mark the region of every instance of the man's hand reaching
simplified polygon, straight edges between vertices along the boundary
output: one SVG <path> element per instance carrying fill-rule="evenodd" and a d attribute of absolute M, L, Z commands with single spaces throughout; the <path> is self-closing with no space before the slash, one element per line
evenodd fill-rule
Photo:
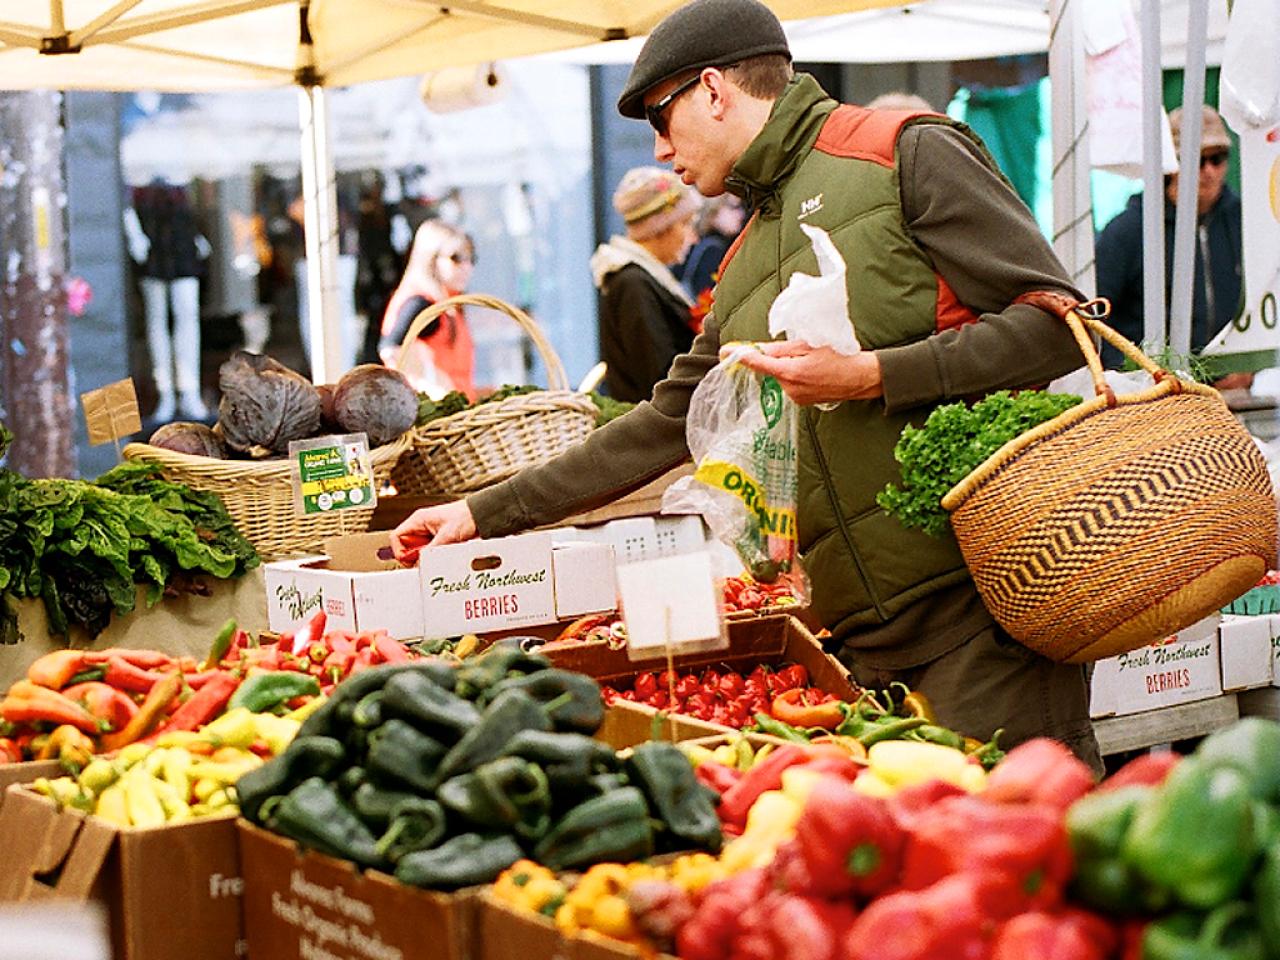
<path fill-rule="evenodd" d="M 740 362 L 754 371 L 774 376 L 786 394 L 795 402 L 802 405 L 837 402 L 853 399 L 872 399 L 882 395 L 880 364 L 874 352 L 864 351 L 848 356 L 826 347 L 815 348 L 803 342 L 773 341 L 756 344 L 760 350 L 744 354 Z M 726 355 L 737 345 L 727 344 L 721 347 L 721 357 Z"/>
<path fill-rule="evenodd" d="M 470 510 L 465 500 L 460 500 L 445 504 L 417 510 L 390 533 L 390 544 L 397 561 L 406 566 L 416 565 L 419 550 L 426 545 L 440 545 L 468 540 L 477 536 L 477 529 Z"/>

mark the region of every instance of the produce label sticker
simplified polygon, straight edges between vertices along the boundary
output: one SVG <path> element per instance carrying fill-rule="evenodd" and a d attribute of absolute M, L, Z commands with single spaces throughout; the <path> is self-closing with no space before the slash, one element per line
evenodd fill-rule
<path fill-rule="evenodd" d="M 359 508 L 369 508 L 376 505 L 376 489 L 366 433 L 321 437 L 289 443 L 289 452 L 294 482 L 294 501 L 297 512 L 302 516 Z"/>
<path fill-rule="evenodd" d="M 97 445 L 109 442 L 118 443 L 120 439 L 140 431 L 142 427 L 135 388 L 131 378 L 127 378 L 81 394 L 81 402 L 85 417 L 87 434 L 90 445 Z"/>
<path fill-rule="evenodd" d="M 722 610 L 722 592 L 716 578 L 710 553 L 704 551 L 616 566 L 616 576 L 630 659 L 639 660 L 726 648 L 728 641 Z"/>

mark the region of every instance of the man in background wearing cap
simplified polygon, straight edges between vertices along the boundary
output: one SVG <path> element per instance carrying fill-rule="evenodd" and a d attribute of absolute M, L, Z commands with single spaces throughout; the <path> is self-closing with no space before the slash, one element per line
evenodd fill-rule
<path fill-rule="evenodd" d="M 1202 138 L 1197 189 L 1197 223 L 1192 306 L 1191 349 L 1198 353 L 1237 314 L 1242 294 L 1241 200 L 1226 184 L 1231 142 L 1224 124 L 1215 110 L 1206 104 L 1202 111 Z M 1128 339 L 1140 344 L 1144 337 L 1143 282 L 1142 193 L 1131 196 L 1125 209 L 1108 224 L 1098 238 L 1096 250 L 1097 294 L 1112 300 L 1110 324 Z M 1172 282 L 1175 215 L 1179 186 L 1177 173 L 1165 176 L 1166 311 Z M 1214 384 L 1221 389 L 1249 387 L 1252 374 L 1233 373 Z M 1108 366 L 1121 367 L 1124 358 L 1111 345 L 1104 345 L 1103 360 Z M 1176 146 L 1180 144 L 1182 109 L 1171 111 L 1169 118 Z"/>
<path fill-rule="evenodd" d="M 669 268 L 682 260 L 696 238 L 692 223 L 699 206 L 697 196 L 669 171 L 650 166 L 631 169 L 624 175 L 613 197 L 613 205 L 626 224 L 626 236 L 614 236 L 597 248 L 591 259 L 592 276 L 599 293 L 600 350 L 607 367 L 605 383 L 610 396 L 623 402 L 648 400 L 655 384 L 663 378 L 675 357 L 691 349 L 694 333 L 691 318 L 692 299 Z"/>
<path fill-rule="evenodd" d="M 1019 645 L 996 625 L 979 598 L 954 539 L 907 530 L 875 504 L 875 494 L 900 475 L 892 451 L 904 425 L 920 423 L 937 404 L 1001 389 L 1044 383 L 1080 365 L 1081 355 L 1064 323 L 1026 298 L 1048 304 L 1047 293 L 1069 301 L 1077 296 L 1028 211 L 968 130 L 936 114 L 839 106 L 807 75 L 792 76 L 787 40 L 776 17 L 758 0 L 694 0 L 658 24 L 636 60 L 618 105 L 625 116 L 648 119 L 655 131 L 655 157 L 708 197 L 730 190 L 752 211 L 751 219 L 725 261 L 705 329 L 645 402 L 561 457 L 454 504 L 415 513 L 391 536 L 396 555 L 409 559 L 413 544 L 510 533 L 607 502 L 688 458 L 683 422 L 694 387 L 717 360 L 721 341 L 768 341 L 767 311 L 794 271 L 818 273 L 802 223 L 825 229 L 848 263 L 849 313 L 864 351 L 850 358 L 798 343 L 768 342 L 749 364 L 776 377 L 800 408 L 798 529 L 802 556 L 812 583 L 813 611 L 829 629 L 857 683 L 874 688 L 899 680 L 930 696 L 943 723 L 980 739 L 1003 727 L 1007 746 L 1038 735 L 1055 735 L 1100 770 L 1082 667 L 1051 663 Z M 809 405 L 838 403 L 826 412 Z"/>

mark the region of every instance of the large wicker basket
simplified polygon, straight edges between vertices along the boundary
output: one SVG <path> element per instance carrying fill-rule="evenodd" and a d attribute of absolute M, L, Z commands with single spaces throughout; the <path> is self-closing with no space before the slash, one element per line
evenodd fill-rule
<path fill-rule="evenodd" d="M 1004 445 L 944 497 L 960 547 L 986 606 L 1009 634 L 1042 655 L 1058 661 L 1083 662 L 1124 653 L 1167 636 L 1207 616 L 1251 587 L 1276 562 L 1277 510 L 1264 458 L 1215 390 L 1168 375 L 1101 320 L 1106 307 L 1092 317 L 1077 309 L 1065 315 L 1092 372 L 1096 396 Z M 1140 393 L 1116 397 L 1105 384 L 1098 355 L 1086 328 L 1102 336 L 1155 376 L 1157 385 Z"/>
<path fill-rule="evenodd" d="M 544 361 L 551 389 L 486 403 L 430 422 L 411 431 L 411 445 L 391 475 L 399 494 L 425 496 L 475 490 L 507 478 L 525 467 L 548 460 L 585 439 L 594 428 L 598 409 L 589 397 L 569 390 L 563 365 L 538 325 L 523 311 L 494 297 L 477 294 L 463 294 L 437 302 L 420 313 L 407 330 L 396 365 L 401 366 L 414 339 L 429 322 L 456 305 L 474 305 L 494 309 L 509 316 L 527 333 Z"/>
<path fill-rule="evenodd" d="M 263 461 L 227 460 L 184 454 L 142 443 L 132 443 L 123 448 L 125 458 L 158 464 L 166 478 L 218 495 L 242 534 L 252 543 L 264 561 L 319 553 L 326 538 L 367 531 L 375 507 L 351 508 L 328 514 L 298 515 L 294 504 L 291 465 L 288 459 Z M 408 433 L 372 450 L 370 456 L 377 485 L 386 485 L 396 462 L 408 447 Z"/>

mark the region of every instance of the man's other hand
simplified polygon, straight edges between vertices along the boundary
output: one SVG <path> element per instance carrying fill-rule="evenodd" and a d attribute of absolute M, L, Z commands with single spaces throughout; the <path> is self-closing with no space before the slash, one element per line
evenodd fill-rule
<path fill-rule="evenodd" d="M 445 504 L 417 510 L 390 533 L 390 544 L 397 561 L 406 566 L 416 565 L 419 550 L 426 545 L 440 545 L 464 541 L 476 537 L 477 529 L 471 512 L 465 500 L 460 500 Z"/>
<path fill-rule="evenodd" d="M 873 399 L 882 395 L 880 364 L 874 352 L 863 351 L 851 356 L 839 353 L 827 347 L 812 347 L 805 342 L 773 341 L 756 344 L 759 350 L 745 354 L 739 362 L 758 373 L 774 376 L 786 394 L 795 402 L 802 405 L 837 402 L 853 399 Z M 722 358 L 734 345 L 727 345 L 721 348 Z"/>

